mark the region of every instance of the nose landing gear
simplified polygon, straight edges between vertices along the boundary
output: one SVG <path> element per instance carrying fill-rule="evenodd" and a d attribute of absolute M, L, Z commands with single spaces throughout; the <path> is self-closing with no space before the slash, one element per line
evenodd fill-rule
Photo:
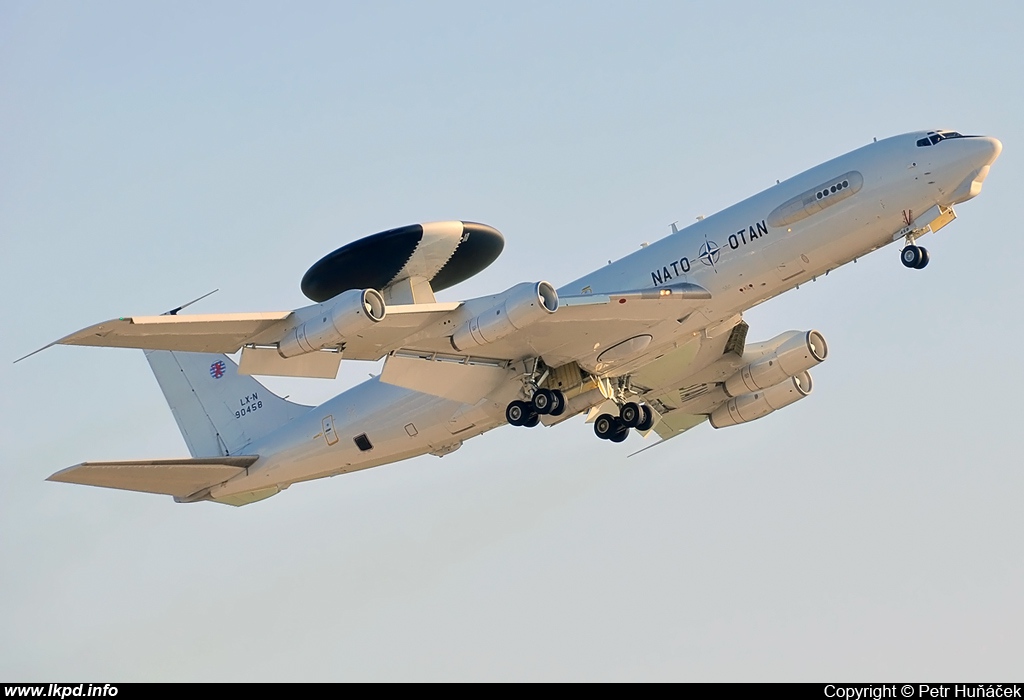
<path fill-rule="evenodd" d="M 922 269 L 928 265 L 930 257 L 926 248 L 911 244 L 903 248 L 901 252 L 901 260 L 904 266 L 913 269 Z"/>
<path fill-rule="evenodd" d="M 951 207 L 943 207 L 936 204 L 923 215 L 915 219 L 911 210 L 904 210 L 903 215 L 905 226 L 894 234 L 892 240 L 895 241 L 902 237 L 905 241 L 905 245 L 900 254 L 902 263 L 905 267 L 913 269 L 923 269 L 928 265 L 930 258 L 927 250 L 916 244 L 916 239 L 924 234 L 937 231 L 956 218 L 956 214 Z"/>

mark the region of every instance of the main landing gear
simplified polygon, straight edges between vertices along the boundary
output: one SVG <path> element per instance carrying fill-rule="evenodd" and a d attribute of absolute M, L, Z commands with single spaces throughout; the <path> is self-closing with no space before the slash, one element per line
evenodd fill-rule
<path fill-rule="evenodd" d="M 654 414 L 650 407 L 632 402 L 627 402 L 621 406 L 618 417 L 607 413 L 599 415 L 594 423 L 594 430 L 598 438 L 612 441 L 617 443 L 625 440 L 630 429 L 634 428 L 641 432 L 649 430 L 654 426 Z"/>
<path fill-rule="evenodd" d="M 610 379 L 600 378 L 602 394 L 618 407 L 618 415 L 603 413 L 596 418 L 594 427 L 597 437 L 619 443 L 625 440 L 632 428 L 644 433 L 654 426 L 656 415 L 648 405 L 631 400 L 640 396 L 630 387 L 630 378 L 626 376 Z M 548 370 L 542 367 L 539 360 L 535 360 L 532 367 L 528 367 L 522 378 L 523 384 L 522 393 L 528 400 L 513 400 L 507 405 L 505 415 L 507 422 L 514 426 L 533 427 L 539 424 L 541 415 L 561 416 L 567 410 L 567 401 L 563 391 L 540 387 L 548 376 Z"/>
<path fill-rule="evenodd" d="M 529 402 L 517 400 L 510 402 L 506 409 L 506 418 L 509 424 L 514 426 L 533 427 L 539 423 L 539 415 L 546 415 L 558 416 L 565 412 L 566 400 L 564 394 L 559 390 L 554 390 L 539 388 L 533 394 L 532 398 Z"/>

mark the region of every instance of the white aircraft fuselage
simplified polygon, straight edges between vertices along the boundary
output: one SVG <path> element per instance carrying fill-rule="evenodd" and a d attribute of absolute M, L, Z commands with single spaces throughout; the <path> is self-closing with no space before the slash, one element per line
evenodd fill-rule
<path fill-rule="evenodd" d="M 624 376 L 664 353 L 728 323 L 751 307 L 901 238 L 913 246 L 916 236 L 949 222 L 951 207 L 975 196 L 1002 146 L 995 138 L 963 136 L 932 132 L 918 132 L 877 141 L 806 171 L 559 288 L 559 295 L 581 295 L 664 288 L 682 282 L 695 283 L 711 295 L 683 319 L 667 318 L 649 331 L 651 338 L 642 351 L 617 363 L 604 364 L 597 359 L 614 342 L 596 343 L 592 354 L 579 361 L 580 367 L 596 376 Z M 246 446 L 245 453 L 260 457 L 241 474 L 209 490 L 209 498 L 231 502 L 231 496 L 280 490 L 296 482 L 354 471 L 429 453 L 442 455 L 457 448 L 463 441 L 506 423 L 505 406 L 522 393 L 520 376 L 510 372 L 508 381 L 475 405 L 394 386 L 373 377 Z M 454 325 L 492 306 L 497 296 L 465 302 Z M 354 437 L 366 435 L 373 447 L 361 450 Z M 576 414 L 589 406 L 572 406 Z"/>

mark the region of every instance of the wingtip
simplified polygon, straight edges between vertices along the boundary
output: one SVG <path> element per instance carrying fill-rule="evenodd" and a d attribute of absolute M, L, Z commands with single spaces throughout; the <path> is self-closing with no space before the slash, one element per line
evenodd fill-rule
<path fill-rule="evenodd" d="M 54 341 L 50 343 L 19 358 L 15 360 L 12 364 L 15 364 L 32 356 L 59 343 L 59 341 Z"/>
<path fill-rule="evenodd" d="M 72 472 L 86 463 L 79 463 L 60 470 L 52 474 L 44 480 L 44 481 L 63 483 L 73 483 L 75 482 L 70 482 L 65 478 L 60 478 Z"/>
<path fill-rule="evenodd" d="M 103 325 L 118 322 L 131 321 L 131 317 L 121 317 L 106 321 L 84 328 L 55 340 L 40 348 L 14 361 L 14 363 L 17 363 L 58 344 L 62 344 L 66 345 L 75 343 L 68 342 L 82 335 L 87 332 L 95 329 L 100 330 Z"/>

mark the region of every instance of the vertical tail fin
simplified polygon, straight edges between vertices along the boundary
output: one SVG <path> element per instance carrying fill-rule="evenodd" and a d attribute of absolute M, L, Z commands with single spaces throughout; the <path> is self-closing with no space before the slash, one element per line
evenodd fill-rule
<path fill-rule="evenodd" d="M 221 354 L 162 351 L 145 351 L 147 359 L 166 399 L 192 456 L 198 458 L 240 454 L 248 444 L 309 411 L 311 407 L 290 402 L 272 393 L 252 377 L 239 374 L 236 363 L 229 357 Z"/>

